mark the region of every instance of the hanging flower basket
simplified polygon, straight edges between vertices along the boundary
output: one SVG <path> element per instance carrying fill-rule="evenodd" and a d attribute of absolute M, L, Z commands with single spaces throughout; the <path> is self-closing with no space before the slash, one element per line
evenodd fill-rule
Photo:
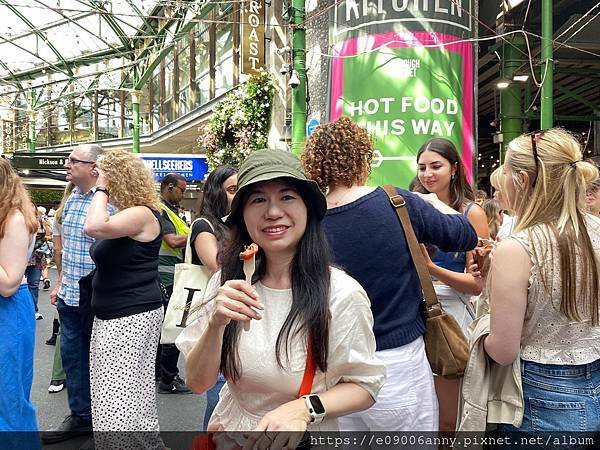
<path fill-rule="evenodd" d="M 205 126 L 199 129 L 200 133 L 197 142 L 200 151 L 206 153 L 210 171 L 224 163 L 238 167 L 245 158 L 254 150 L 266 148 L 270 124 L 274 90 L 274 82 L 270 74 L 264 70 L 257 75 L 251 76 L 248 81 L 227 94 L 224 99 L 217 103 L 213 111 L 213 115 Z"/>

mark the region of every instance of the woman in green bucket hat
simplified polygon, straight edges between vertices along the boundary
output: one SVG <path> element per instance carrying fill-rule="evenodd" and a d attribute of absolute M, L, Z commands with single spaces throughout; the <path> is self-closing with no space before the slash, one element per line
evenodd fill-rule
<path fill-rule="evenodd" d="M 231 225 L 231 239 L 221 258 L 222 270 L 213 277 L 207 289 L 205 314 L 182 332 L 176 343 L 186 356 L 186 381 L 195 392 L 204 392 L 214 384 L 220 369 L 227 381 L 209 425 L 209 431 L 260 431 L 249 435 L 259 448 L 275 445 L 293 447 L 298 444 L 303 433 L 275 433 L 314 430 L 337 430 L 336 417 L 371 406 L 385 378 L 385 368 L 374 356 L 375 342 L 372 330 L 373 321 L 368 298 L 358 283 L 342 271 L 330 266 L 329 253 L 320 222 L 326 211 L 326 202 L 316 183 L 307 179 L 296 156 L 281 150 L 261 150 L 253 153 L 242 163 L 238 175 L 238 187 L 227 222 Z M 256 269 L 251 284 L 245 281 L 240 252 L 252 243 L 258 244 Z M 248 331 L 243 331 L 243 323 L 251 323 Z"/>

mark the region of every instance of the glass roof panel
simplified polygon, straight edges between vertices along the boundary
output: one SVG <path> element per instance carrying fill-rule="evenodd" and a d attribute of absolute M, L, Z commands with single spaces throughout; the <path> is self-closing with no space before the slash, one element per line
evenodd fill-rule
<path fill-rule="evenodd" d="M 138 13 L 146 15 L 153 9 L 160 0 L 0 0 L 0 12 L 3 18 L 3 26 L 0 32 L 0 52 L 3 64 L 0 64 L 0 77 L 10 77 L 10 72 L 17 73 L 38 67 L 50 66 L 88 54 L 107 50 L 114 51 L 117 55 L 128 47 L 136 34 L 140 32 L 144 19 Z"/>

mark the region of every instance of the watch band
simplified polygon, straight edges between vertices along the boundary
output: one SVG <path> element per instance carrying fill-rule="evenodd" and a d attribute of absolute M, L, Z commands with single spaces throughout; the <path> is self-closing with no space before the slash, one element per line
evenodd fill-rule
<path fill-rule="evenodd" d="M 96 186 L 94 189 L 94 193 L 99 192 L 103 192 L 108 198 L 109 196 L 109 192 L 107 188 L 103 186 Z"/>
<path fill-rule="evenodd" d="M 321 423 L 324 419 L 326 412 L 324 407 L 318 395 L 316 394 L 311 394 L 302 396 L 305 402 L 307 408 L 312 419 L 310 423 L 315 424 Z"/>

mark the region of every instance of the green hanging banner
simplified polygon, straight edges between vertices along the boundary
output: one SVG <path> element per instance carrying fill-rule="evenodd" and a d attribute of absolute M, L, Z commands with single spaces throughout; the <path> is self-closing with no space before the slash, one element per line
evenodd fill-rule
<path fill-rule="evenodd" d="M 334 120 L 343 115 L 351 118 L 364 127 L 375 137 L 376 150 L 369 185 L 392 184 L 406 188 L 416 174 L 416 152 L 427 140 L 434 137 L 443 137 L 452 141 L 461 153 L 468 177 L 472 182 L 474 147 L 474 71 L 473 44 L 467 40 L 473 36 L 474 15 L 470 0 L 379 0 L 375 2 L 343 1 L 334 10 L 330 40 L 334 43 L 330 68 L 330 94 L 329 119 Z"/>

